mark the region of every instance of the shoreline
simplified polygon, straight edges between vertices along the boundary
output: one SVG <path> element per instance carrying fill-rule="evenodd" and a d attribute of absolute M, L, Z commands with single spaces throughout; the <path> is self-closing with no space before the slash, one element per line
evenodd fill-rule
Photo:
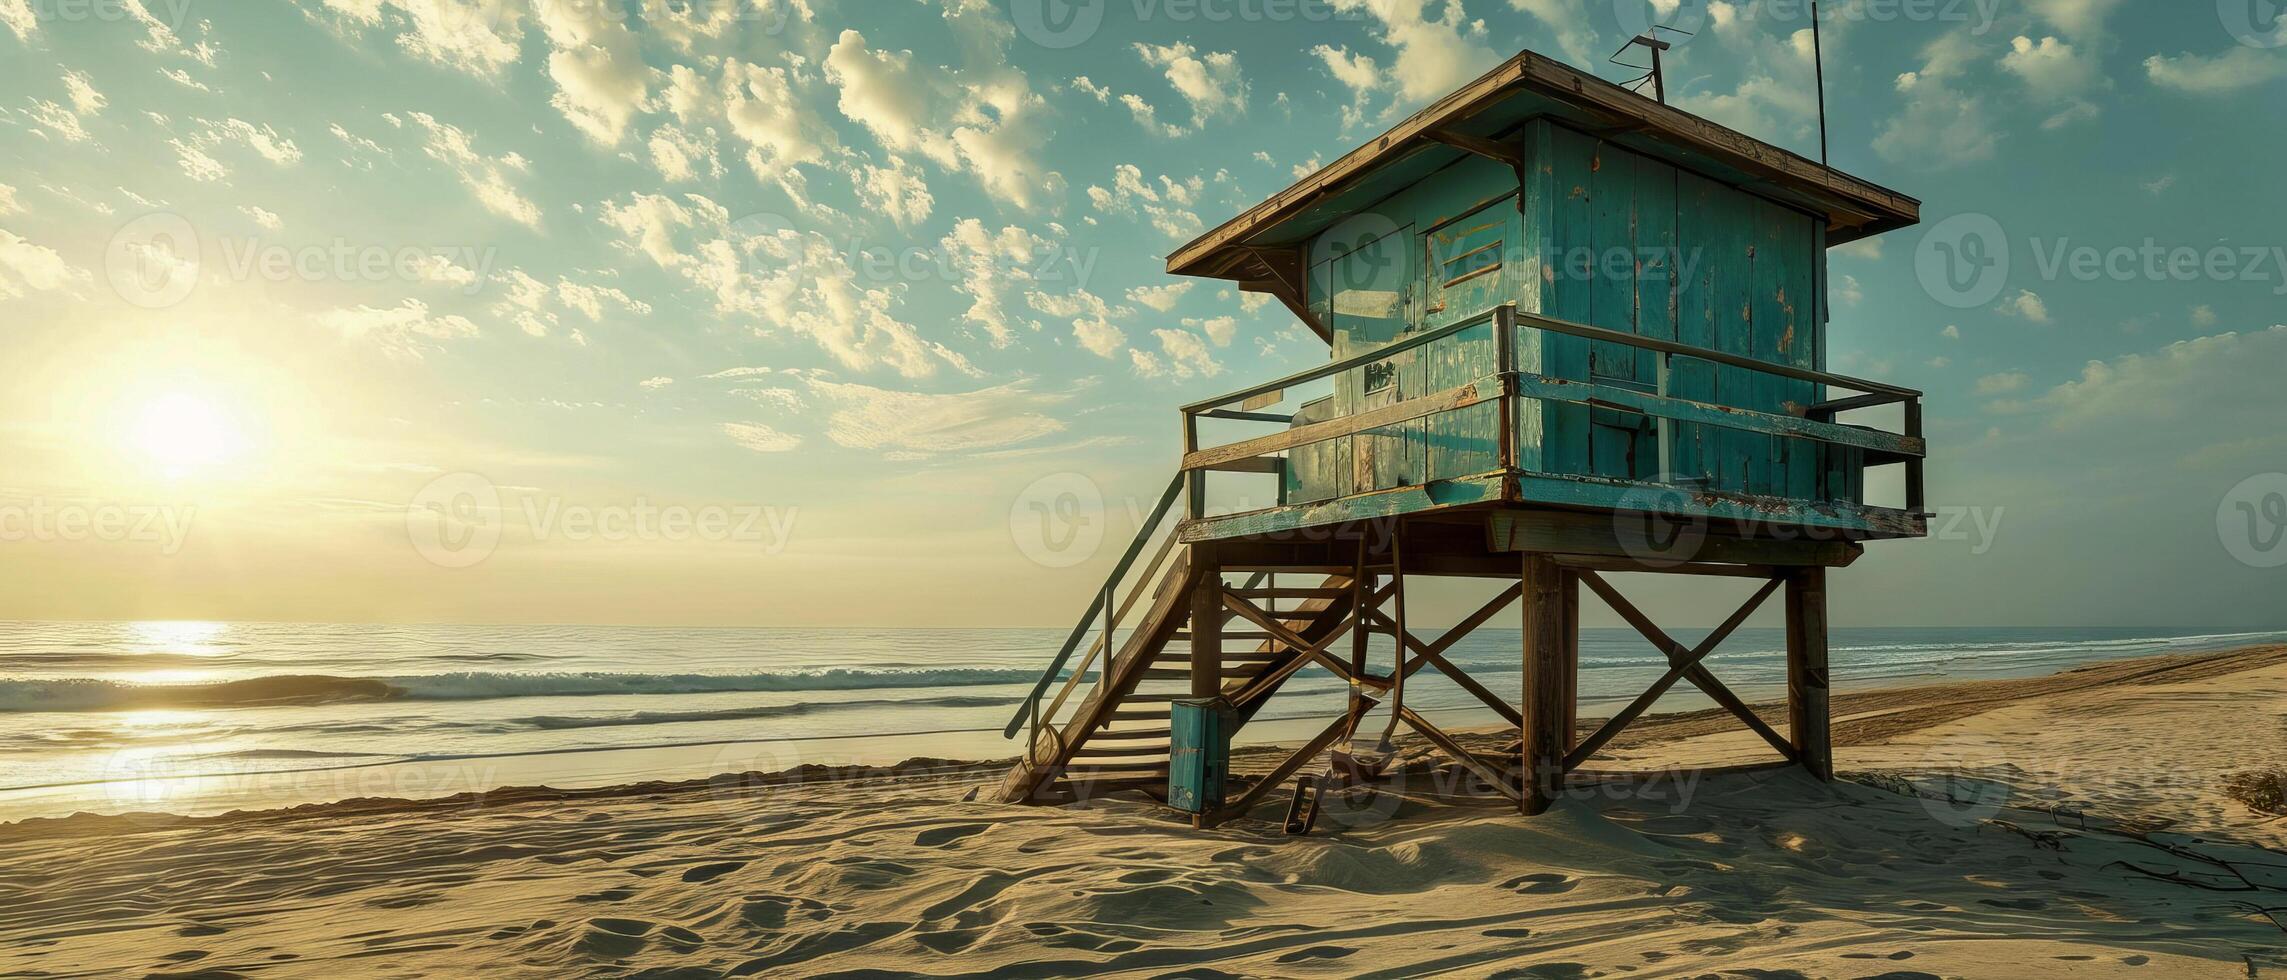
<path fill-rule="evenodd" d="M 182 810 L 115 808 L 29 815 L 0 820 L 0 840 L 23 839 L 76 822 L 113 821 L 115 826 L 175 826 L 186 822 L 248 820 L 275 814 L 319 818 L 335 813 L 407 813 L 529 803 L 601 800 L 666 793 L 720 792 L 726 784 L 777 787 L 866 780 L 901 780 L 931 775 L 975 777 L 981 785 L 997 781 L 1016 756 L 959 758 L 918 754 L 889 760 L 876 752 L 844 756 L 802 751 L 799 746 L 853 742 L 877 736 L 836 736 L 811 738 L 574 748 L 522 753 L 392 761 L 284 771 L 181 777 L 184 782 L 257 783 L 256 790 L 197 795 L 210 803 Z M 1835 748 L 1865 745 L 1945 724 L 2021 700 L 2131 683 L 2197 680 L 2287 663 L 2287 645 L 2088 662 L 2043 675 L 1972 679 L 1835 694 L 1831 700 Z M 654 768 L 662 756 L 694 748 L 721 748 L 713 760 L 681 766 L 695 774 L 605 782 L 577 779 L 560 783 L 500 783 L 497 770 L 473 772 L 471 764 L 624 753 Z M 463 789 L 448 779 L 425 778 L 417 784 L 432 791 L 418 794 L 346 793 L 330 798 L 221 809 L 224 801 L 266 793 L 277 797 L 279 779 L 342 774 L 411 772 L 441 768 L 462 772 Z M 1744 732 L 1721 707 L 1647 714 L 1610 742 L 1600 758 L 1628 760 L 1662 744 Z M 1233 747 L 1233 771 L 1240 776 L 1259 774 L 1324 723 L 1322 719 L 1268 719 L 1258 724 L 1259 739 Z M 1472 751 L 1491 751 L 1514 732 L 1481 724 L 1451 730 Z M 112 783 L 101 781 L 9 789 L 0 795 L 0 815 L 10 810 L 7 795 L 28 796 L 39 790 L 79 790 Z M 778 768 L 745 767 L 698 773 L 733 755 L 747 761 L 797 760 Z M 1785 704 L 1751 698 L 1749 706 L 1768 723 L 1784 726 Z M 1757 746 L 1737 738 L 1736 764 L 1754 765 Z M 897 734 L 895 739 L 998 732 L 961 730 Z M 1581 733 L 1593 732 L 1605 719 L 1584 716 Z M 1604 766 L 1590 771 L 1608 773 L 1642 771 Z M 1292 728 L 1293 741 L 1275 734 L 1282 727 Z"/>
<path fill-rule="evenodd" d="M 1595 766 L 1613 776 L 1576 783 L 1547 814 L 1527 819 L 1412 746 L 1373 791 L 1329 795 L 1316 832 L 1286 836 L 1276 793 L 1246 817 L 1203 832 L 1155 802 L 1121 793 L 1061 807 L 976 803 L 972 791 L 999 781 L 1003 764 L 923 757 L 888 766 L 813 766 L 587 788 L 522 787 L 436 799 L 366 799 L 210 816 L 82 815 L 0 825 L 0 974 L 344 975 L 386 964 L 404 975 L 1160 975 L 1871 976 L 2244 977 L 2287 966 L 2287 925 L 2261 910 L 2286 907 L 2287 817 L 2252 811 L 2224 791 L 2236 773 L 2287 764 L 2275 734 L 2287 719 L 2287 646 L 2097 663 L 2041 677 L 1865 692 L 1835 698 L 1838 781 L 1823 784 L 1773 759 L 1757 737 L 1704 711 L 1643 718 Z M 1259 745 L 1234 753 L 1239 774 L 1267 771 L 1281 750 Z M 1473 750 L 1500 751 L 1509 733 L 1484 729 L 1457 737 Z"/>

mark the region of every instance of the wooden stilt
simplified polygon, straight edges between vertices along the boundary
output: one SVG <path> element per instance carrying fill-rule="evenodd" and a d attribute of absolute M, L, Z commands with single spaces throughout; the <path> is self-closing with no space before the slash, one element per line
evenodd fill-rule
<path fill-rule="evenodd" d="M 1522 750 L 1523 796 L 1519 808 L 1528 816 L 1543 813 L 1553 805 L 1563 788 L 1568 708 L 1565 703 L 1568 650 L 1565 640 L 1564 606 L 1559 567 L 1546 555 L 1526 553 L 1522 571 L 1524 622 L 1523 660 L 1524 698 Z"/>
<path fill-rule="evenodd" d="M 1815 777 L 1825 782 L 1834 778 L 1830 736 L 1828 646 L 1826 610 L 1825 569 L 1815 567 L 1792 570 L 1787 577 L 1786 601 L 1789 711 L 1791 743 L 1801 763 Z"/>
<path fill-rule="evenodd" d="M 1190 598 L 1190 697 L 1197 699 L 1215 698 L 1222 693 L 1222 625 L 1224 621 L 1224 582 L 1212 548 L 1193 544 L 1193 562 L 1200 575 Z"/>
<path fill-rule="evenodd" d="M 1579 579 L 1576 573 L 1566 570 L 1561 573 L 1560 584 L 1564 621 L 1563 630 L 1564 642 L 1567 649 L 1565 675 L 1565 746 L 1568 753 L 1578 745 L 1578 699 L 1580 616 L 1579 605 Z"/>

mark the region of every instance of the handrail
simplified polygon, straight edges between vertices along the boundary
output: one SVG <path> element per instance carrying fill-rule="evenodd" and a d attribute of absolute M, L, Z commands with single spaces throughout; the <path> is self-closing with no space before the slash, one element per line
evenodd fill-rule
<path fill-rule="evenodd" d="M 1682 343 L 1574 323 L 1519 311 L 1516 315 L 1518 324 L 1596 341 L 1620 344 L 1803 381 L 1891 396 L 1895 399 L 1920 399 L 1923 392 L 1883 383 L 1781 364 Z"/>
<path fill-rule="evenodd" d="M 1150 539 L 1154 530 L 1161 524 L 1180 495 L 1186 483 L 1185 474 L 1178 473 L 1171 481 L 1155 508 L 1140 526 L 1136 536 L 1060 649 L 1058 653 L 1033 689 L 1022 701 L 1017 712 L 1004 730 L 1004 738 L 1013 738 L 1029 717 L 1107 604 L 1107 597 L 1123 579 Z"/>
<path fill-rule="evenodd" d="M 1193 415 L 1218 406 L 1333 376 L 1457 334 L 1490 321 L 1497 315 L 1498 307 L 1472 317 L 1431 331 L 1406 337 L 1387 345 L 1369 351 L 1221 396 L 1188 404 L 1179 409 L 1183 415 Z"/>

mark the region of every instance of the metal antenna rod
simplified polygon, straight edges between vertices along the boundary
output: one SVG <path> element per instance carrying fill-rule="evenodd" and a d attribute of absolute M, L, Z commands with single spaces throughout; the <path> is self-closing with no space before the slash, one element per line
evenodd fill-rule
<path fill-rule="evenodd" d="M 1812 29 L 1814 44 L 1814 61 L 1818 99 L 1819 125 L 1822 167 L 1829 164 L 1829 153 L 1826 101 L 1823 77 L 1823 53 L 1818 0 L 1811 0 Z"/>

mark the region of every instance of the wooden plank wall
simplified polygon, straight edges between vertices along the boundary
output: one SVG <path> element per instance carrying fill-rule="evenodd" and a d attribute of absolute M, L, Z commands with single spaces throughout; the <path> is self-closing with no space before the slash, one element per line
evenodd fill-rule
<path fill-rule="evenodd" d="M 1539 163 L 1548 184 L 1550 253 L 1560 261 L 1542 279 L 1539 301 L 1543 314 L 1605 328 L 1696 344 L 1777 363 L 1813 368 L 1821 364 L 1821 228 L 1814 218 L 1564 127 L 1544 123 L 1547 151 Z M 1717 489 L 1808 498 L 1816 495 L 1821 464 L 1815 443 L 1703 426 L 1677 425 L 1673 461 L 1679 476 L 1701 478 Z M 1546 470 L 1640 479 L 1656 475 L 1658 462 L 1650 426 L 1628 413 L 1552 405 L 1543 410 L 1549 434 L 1543 449 Z M 1670 391 L 1678 396 L 1779 414 L 1818 400 L 1813 385 L 1678 358 Z M 1657 378 L 1653 354 L 1552 335 L 1544 340 L 1550 375 L 1651 390 Z"/>

